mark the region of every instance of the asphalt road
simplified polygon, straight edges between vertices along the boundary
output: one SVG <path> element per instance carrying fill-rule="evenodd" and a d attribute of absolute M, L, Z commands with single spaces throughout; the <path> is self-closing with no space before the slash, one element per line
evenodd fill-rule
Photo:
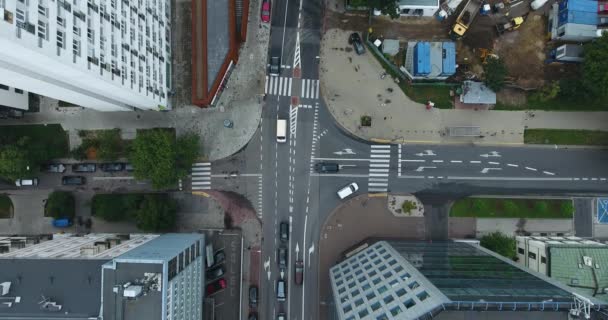
<path fill-rule="evenodd" d="M 314 320 L 319 318 L 318 285 L 329 286 L 329 279 L 318 279 L 318 246 L 323 222 L 340 203 L 335 191 L 351 182 L 356 182 L 360 188 L 358 193 L 407 192 L 417 194 L 432 214 L 426 223 L 434 226 L 427 236 L 434 239 L 447 238 L 447 202 L 473 194 L 594 196 L 608 192 L 608 152 L 603 150 L 517 147 L 479 147 L 472 145 L 376 145 L 354 138 L 337 127 L 315 87 L 318 80 L 318 60 L 322 12 L 321 0 L 275 0 L 273 4 L 269 56 L 280 55 L 282 67 L 280 76 L 268 76 L 266 82 L 266 100 L 260 128 L 247 147 L 232 157 L 212 164 L 212 188 L 239 192 L 250 199 L 263 223 L 262 262 L 260 280 L 259 319 L 274 319 L 279 312 L 288 313 L 288 319 Z M 341 170 L 336 174 L 319 174 L 313 171 L 313 164 L 321 161 L 339 163 Z M 277 118 L 288 120 L 289 135 L 286 143 L 276 143 L 276 122 Z M 301 287 L 294 283 L 293 265 L 297 259 L 305 263 L 304 282 Z M 276 251 L 283 246 L 289 249 L 289 263 L 281 276 Z M 277 301 L 275 284 L 282 276 L 287 285 L 287 301 Z M 287 244 L 279 241 L 279 225 L 281 221 L 290 222 L 290 236 Z"/>

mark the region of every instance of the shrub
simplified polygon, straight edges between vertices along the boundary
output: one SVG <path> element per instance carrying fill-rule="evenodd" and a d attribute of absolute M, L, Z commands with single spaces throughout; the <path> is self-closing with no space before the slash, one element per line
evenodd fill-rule
<path fill-rule="evenodd" d="M 404 214 L 408 214 L 408 216 L 411 212 L 413 210 L 417 209 L 417 205 L 415 201 L 405 200 L 402 205 L 402 210 Z"/>
<path fill-rule="evenodd" d="M 489 234 L 484 236 L 480 239 L 480 244 L 484 247 L 510 259 L 514 259 L 517 257 L 516 252 L 516 242 L 514 237 L 510 237 L 498 231 Z"/>
<path fill-rule="evenodd" d="M 371 126 L 372 119 L 371 116 L 361 116 L 361 126 L 365 126 L 367 127 Z"/>
<path fill-rule="evenodd" d="M 503 202 L 504 208 L 504 210 L 507 216 L 515 216 L 517 215 L 519 210 L 520 210 L 518 204 L 511 200 L 506 200 Z"/>
<path fill-rule="evenodd" d="M 568 217 L 572 216 L 574 212 L 574 208 L 572 203 L 573 202 L 570 201 L 562 203 L 560 210 L 562 215 Z"/>
<path fill-rule="evenodd" d="M 61 191 L 53 191 L 49 196 L 46 203 L 45 208 L 45 216 L 52 217 L 56 219 L 67 218 L 73 219 L 75 215 L 75 202 L 73 194 L 71 192 Z"/>
<path fill-rule="evenodd" d="M 488 213 L 490 210 L 487 202 L 485 199 L 481 199 L 475 198 L 477 199 L 473 199 L 472 205 L 472 209 L 475 214 L 478 215 L 482 215 Z"/>
<path fill-rule="evenodd" d="M 539 201 L 535 203 L 535 211 L 536 211 L 541 214 L 546 214 L 548 211 L 548 203 L 545 201 Z"/>

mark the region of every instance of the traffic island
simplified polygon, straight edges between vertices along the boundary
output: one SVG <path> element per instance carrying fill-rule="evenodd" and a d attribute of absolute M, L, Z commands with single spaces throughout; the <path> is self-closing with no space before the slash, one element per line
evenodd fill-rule
<path fill-rule="evenodd" d="M 390 212 L 396 217 L 424 217 L 424 206 L 415 196 L 411 195 L 389 195 L 387 199 L 387 205 Z"/>

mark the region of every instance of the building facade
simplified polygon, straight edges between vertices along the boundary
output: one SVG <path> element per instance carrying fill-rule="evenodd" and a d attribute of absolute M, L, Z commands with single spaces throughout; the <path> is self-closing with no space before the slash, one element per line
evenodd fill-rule
<path fill-rule="evenodd" d="M 124 320 L 140 319 L 163 320 L 201 320 L 203 315 L 204 255 L 205 240 L 202 234 L 166 234 L 162 235 L 140 234 L 121 235 L 107 234 L 69 235 L 65 234 L 40 237 L 7 237 L 0 239 L 2 251 L 0 255 L 0 319 L 8 318 L 47 319 L 101 319 Z"/>
<path fill-rule="evenodd" d="M 138 0 L 134 1 L 118 0 L 101 1 L 97 0 L 0 0 L 0 72 L 3 76 L 0 83 L 81 106 L 102 111 L 130 111 L 135 109 L 160 110 L 170 108 L 168 94 L 171 90 L 171 30 L 170 15 L 171 9 L 169 0 Z"/>
<path fill-rule="evenodd" d="M 463 311 L 480 310 L 486 312 L 519 311 L 523 312 L 536 311 L 567 311 L 572 308 L 573 294 L 566 287 L 541 276 L 528 272 L 511 261 L 495 254 L 473 243 L 457 242 L 379 241 L 342 261 L 330 269 L 330 278 L 338 319 L 345 320 L 378 319 L 416 319 L 432 317 L 444 311 Z"/>

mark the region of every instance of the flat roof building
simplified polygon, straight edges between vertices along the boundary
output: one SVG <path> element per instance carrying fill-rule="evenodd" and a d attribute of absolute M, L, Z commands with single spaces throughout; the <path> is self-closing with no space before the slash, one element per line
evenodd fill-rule
<path fill-rule="evenodd" d="M 558 283 L 529 272 L 507 259 L 499 256 L 475 244 L 464 242 L 427 242 L 390 240 L 376 242 L 365 249 L 339 263 L 330 269 L 330 277 L 338 318 L 342 320 L 381 319 L 416 319 L 436 316 L 443 311 L 460 311 L 464 312 L 477 310 L 498 312 L 505 311 L 545 311 L 569 311 L 573 306 L 573 294 Z"/>

